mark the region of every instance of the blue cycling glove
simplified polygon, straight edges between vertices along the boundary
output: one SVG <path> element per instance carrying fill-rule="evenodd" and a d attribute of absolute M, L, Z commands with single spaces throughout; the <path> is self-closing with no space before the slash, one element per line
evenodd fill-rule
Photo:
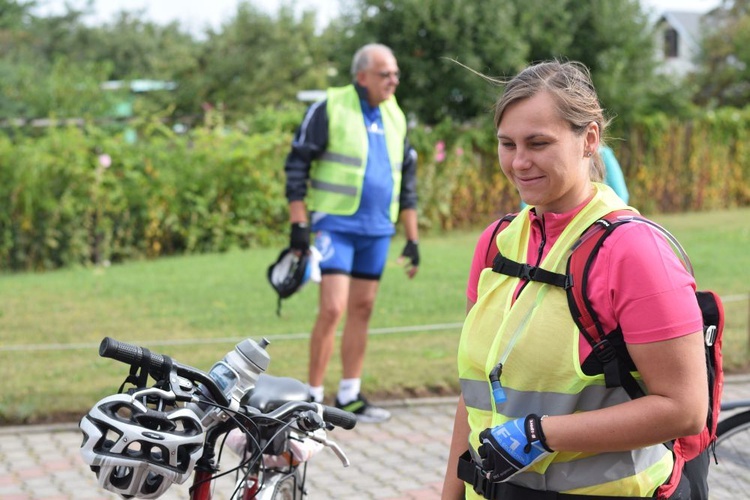
<path fill-rule="evenodd" d="M 509 421 L 504 424 L 482 431 L 479 436 L 481 444 L 477 451 L 482 459 L 481 466 L 486 473 L 486 477 L 492 482 L 501 482 L 526 469 L 533 464 L 553 452 L 546 444 L 539 417 L 533 413 L 526 417 Z"/>

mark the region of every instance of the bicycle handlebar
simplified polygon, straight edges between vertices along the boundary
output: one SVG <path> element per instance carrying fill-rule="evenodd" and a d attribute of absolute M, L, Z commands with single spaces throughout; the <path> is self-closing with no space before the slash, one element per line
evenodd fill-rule
<path fill-rule="evenodd" d="M 119 341 L 109 337 L 104 337 L 101 342 L 99 348 L 99 356 L 109 358 L 134 366 L 144 366 L 154 378 L 163 379 L 169 377 L 171 369 L 181 376 L 204 385 L 217 403 L 226 406 L 229 402 L 211 377 L 200 370 L 177 362 L 168 356 L 152 352 L 139 346 Z M 349 430 L 355 427 L 357 421 L 355 416 L 349 412 L 335 407 L 304 401 L 292 401 L 284 404 L 275 410 L 262 416 L 271 419 L 283 419 L 293 412 L 309 410 L 316 412 L 326 423 Z"/>
<path fill-rule="evenodd" d="M 357 420 L 356 416 L 350 412 L 337 408 L 328 406 L 324 406 L 323 411 L 323 419 L 328 423 L 342 428 L 349 431 L 355 427 Z"/>
<path fill-rule="evenodd" d="M 132 366 L 141 366 L 146 368 L 149 374 L 158 379 L 163 379 L 169 377 L 172 368 L 177 374 L 192 381 L 201 383 L 207 388 L 214 399 L 220 405 L 227 406 L 229 401 L 219 388 L 213 379 L 200 370 L 177 362 L 168 356 L 155 353 L 136 345 L 118 341 L 109 337 L 104 337 L 101 342 L 99 348 L 99 355 L 119 361 Z"/>
<path fill-rule="evenodd" d="M 102 357 L 108 357 L 127 364 L 138 366 L 147 366 L 150 373 L 157 373 L 162 376 L 165 369 L 165 365 L 169 364 L 165 356 L 145 350 L 142 347 L 118 341 L 109 337 L 102 338 L 99 348 L 99 355 Z"/>
<path fill-rule="evenodd" d="M 276 420 L 284 420 L 292 413 L 304 411 L 313 411 L 319 415 L 327 423 L 347 430 L 351 430 L 355 427 L 357 420 L 355 415 L 347 411 L 338 408 L 316 403 L 304 401 L 289 401 L 278 408 L 268 413 L 255 416 Z"/>

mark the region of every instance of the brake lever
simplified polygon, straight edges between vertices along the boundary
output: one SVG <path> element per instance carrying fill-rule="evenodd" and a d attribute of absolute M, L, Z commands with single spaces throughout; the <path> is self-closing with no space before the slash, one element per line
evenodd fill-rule
<path fill-rule="evenodd" d="M 172 401 L 175 401 L 177 398 L 173 391 L 167 391 L 154 387 L 150 387 L 132 393 L 131 397 L 133 401 L 153 395 L 157 396 L 161 399 Z"/>
<path fill-rule="evenodd" d="M 350 463 L 347 456 L 337 443 L 333 441 L 328 439 L 325 435 L 319 435 L 315 433 L 308 433 L 307 437 L 332 449 L 339 459 L 344 467 L 348 467 Z"/>

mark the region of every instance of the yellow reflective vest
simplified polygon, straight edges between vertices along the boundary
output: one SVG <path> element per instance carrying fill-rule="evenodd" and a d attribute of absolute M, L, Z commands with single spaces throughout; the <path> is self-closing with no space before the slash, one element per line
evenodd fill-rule
<path fill-rule="evenodd" d="M 461 336 L 458 355 L 459 376 L 471 430 L 469 444 L 475 457 L 481 430 L 533 413 L 540 415 L 560 415 L 593 410 L 629 401 L 630 397 L 622 387 L 606 389 L 603 375 L 589 376 L 582 372 L 578 351 L 580 334 L 571 316 L 565 289 L 534 281 L 528 282 L 514 302 L 513 297 L 520 279 L 496 273 L 489 267 L 480 274 L 477 302 L 467 316 Z M 586 495 L 649 497 L 670 476 L 673 464 L 672 453 L 662 444 L 632 451 L 605 453 L 555 452 L 509 481 L 531 489 Z M 595 183 L 595 197 L 578 213 L 564 230 L 538 267 L 564 275 L 571 247 L 591 224 L 609 212 L 626 207 L 611 189 Z M 497 236 L 496 243 L 502 255 L 516 262 L 527 263 L 527 250 L 532 229 L 527 207 Z M 488 378 L 490 372 L 501 359 L 505 359 L 500 380 L 508 400 L 496 406 Z M 481 498 L 467 485 L 466 498 Z"/>
<path fill-rule="evenodd" d="M 357 211 L 361 198 L 368 155 L 368 134 L 365 126 L 359 96 L 353 84 L 348 86 L 328 89 L 326 108 L 329 126 L 329 139 L 326 151 L 319 159 L 313 162 L 310 173 L 311 182 L 307 203 L 310 210 L 339 215 L 352 215 Z M 405 115 L 397 104 L 394 96 L 379 105 L 381 112 L 393 180 L 393 191 L 390 206 L 391 221 L 396 222 L 398 216 L 401 175 L 404 153 L 404 144 L 407 128 Z"/>

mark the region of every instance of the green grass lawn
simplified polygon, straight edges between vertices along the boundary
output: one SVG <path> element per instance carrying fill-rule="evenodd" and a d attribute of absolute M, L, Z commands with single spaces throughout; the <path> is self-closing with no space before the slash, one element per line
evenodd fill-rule
<path fill-rule="evenodd" d="M 307 379 L 307 337 L 315 316 L 317 296 L 313 283 L 284 303 L 280 318 L 276 314 L 276 297 L 266 280 L 266 268 L 275 258 L 279 249 L 254 249 L 218 254 L 163 259 L 98 268 L 78 268 L 38 274 L 2 274 L 0 278 L 0 374 L 5 383 L 0 395 L 0 424 L 77 418 L 102 396 L 115 392 L 127 373 L 127 366 L 97 356 L 97 345 L 103 336 L 140 344 L 206 370 L 241 338 L 270 338 L 271 373 Z M 456 393 L 455 352 L 465 308 L 465 283 L 474 244 L 480 230 L 422 237 L 420 274 L 409 281 L 395 262 L 404 240 L 396 236 L 374 313 L 362 390 L 376 397 Z M 725 297 L 746 296 L 750 290 L 750 223 L 750 209 L 655 217 L 678 237 L 691 256 L 701 288 L 712 288 Z M 725 361 L 730 370 L 745 370 L 748 356 L 748 300 L 739 298 L 726 303 Z M 340 362 L 334 357 L 325 383 L 332 393 L 340 374 Z"/>

